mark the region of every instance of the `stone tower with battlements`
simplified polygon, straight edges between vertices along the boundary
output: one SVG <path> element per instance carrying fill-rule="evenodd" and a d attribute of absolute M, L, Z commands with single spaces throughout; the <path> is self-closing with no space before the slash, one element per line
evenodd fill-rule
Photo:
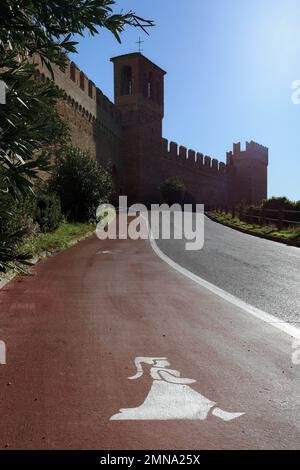
<path fill-rule="evenodd" d="M 234 204 L 242 202 L 246 204 L 260 204 L 262 200 L 267 198 L 267 190 L 268 180 L 267 176 L 268 162 L 268 148 L 251 141 L 252 142 L 246 142 L 246 146 L 245 150 L 241 150 L 241 143 L 233 144 L 233 151 L 227 153 L 227 170 L 230 181 L 230 185 L 228 186 L 229 200 Z"/>

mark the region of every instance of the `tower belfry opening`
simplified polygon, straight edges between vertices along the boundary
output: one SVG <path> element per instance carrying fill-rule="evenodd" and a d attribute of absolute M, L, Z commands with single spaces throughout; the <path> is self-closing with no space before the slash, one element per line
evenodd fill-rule
<path fill-rule="evenodd" d="M 121 83 L 121 95 L 132 95 L 132 67 L 130 66 L 123 66 L 122 72 Z"/>

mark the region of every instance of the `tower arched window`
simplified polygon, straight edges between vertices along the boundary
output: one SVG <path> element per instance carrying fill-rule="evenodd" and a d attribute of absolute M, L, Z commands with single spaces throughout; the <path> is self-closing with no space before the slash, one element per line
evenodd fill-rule
<path fill-rule="evenodd" d="M 132 95 L 132 90 L 133 86 L 132 79 L 132 67 L 128 66 L 124 66 L 122 70 L 121 85 L 121 95 Z"/>

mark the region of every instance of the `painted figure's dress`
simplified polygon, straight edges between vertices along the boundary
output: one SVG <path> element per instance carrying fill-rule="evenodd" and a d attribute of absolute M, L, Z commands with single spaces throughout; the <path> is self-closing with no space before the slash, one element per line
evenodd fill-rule
<path fill-rule="evenodd" d="M 185 378 L 180 378 L 180 374 L 178 371 L 166 369 L 158 369 L 154 367 L 150 370 L 153 381 L 150 391 L 143 404 L 136 408 L 121 409 L 119 413 L 113 416 L 110 420 L 164 420 L 179 419 L 202 420 L 206 419 L 210 410 L 215 407 L 216 403 L 208 399 L 188 386 L 197 381 Z"/>

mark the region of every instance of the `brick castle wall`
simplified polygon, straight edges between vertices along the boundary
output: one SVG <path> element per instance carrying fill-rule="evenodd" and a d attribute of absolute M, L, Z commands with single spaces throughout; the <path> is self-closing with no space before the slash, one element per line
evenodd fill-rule
<path fill-rule="evenodd" d="M 178 176 L 184 183 L 188 192 L 196 201 L 209 205 L 215 205 L 221 202 L 227 203 L 228 184 L 230 179 L 227 173 L 225 163 L 219 161 L 208 156 L 198 153 L 193 150 L 188 150 L 183 146 L 179 146 L 174 142 L 169 142 L 165 139 L 162 140 L 162 160 L 161 167 L 162 173 L 161 177 L 162 181 L 171 176 Z"/>
<path fill-rule="evenodd" d="M 67 60 L 67 65 L 65 71 L 53 64 L 54 77 L 54 81 L 58 88 L 65 92 L 65 99 L 58 103 L 58 111 L 68 125 L 72 144 L 77 147 L 90 153 L 91 157 L 97 159 L 101 164 L 106 164 L 110 161 L 113 164 L 120 164 L 120 153 L 123 137 L 123 132 L 121 120 L 121 113 L 117 108 L 87 76 L 78 68 L 74 62 Z M 34 60 L 37 65 L 36 77 L 43 81 L 52 79 L 51 75 L 46 66 L 42 64 L 39 58 L 35 56 Z"/>

